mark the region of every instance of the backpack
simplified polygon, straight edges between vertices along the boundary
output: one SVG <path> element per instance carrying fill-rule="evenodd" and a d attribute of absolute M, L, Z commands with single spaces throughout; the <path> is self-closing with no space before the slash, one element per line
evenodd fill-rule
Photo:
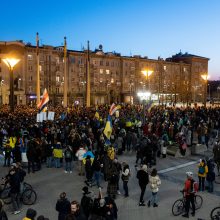
<path fill-rule="evenodd" d="M 196 181 L 192 179 L 191 182 L 191 189 L 190 193 L 194 193 L 198 192 L 199 188 L 199 185 L 197 181 L 196 183 Z"/>
<path fill-rule="evenodd" d="M 85 196 L 84 195 L 81 201 L 81 205 L 83 209 L 84 213 L 85 211 L 86 216 L 90 216 L 89 215 L 91 212 L 93 208 L 94 203 L 92 199 L 92 198 Z"/>
<path fill-rule="evenodd" d="M 205 167 L 203 166 L 199 166 L 199 172 L 198 170 L 199 174 L 204 174 L 205 172 Z"/>
<path fill-rule="evenodd" d="M 71 159 L 72 156 L 70 151 L 68 149 L 65 153 L 65 158 L 67 159 Z"/>

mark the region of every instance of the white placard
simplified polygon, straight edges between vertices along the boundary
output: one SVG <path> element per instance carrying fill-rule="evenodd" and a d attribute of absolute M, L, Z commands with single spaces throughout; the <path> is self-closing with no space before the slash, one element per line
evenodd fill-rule
<path fill-rule="evenodd" d="M 40 119 L 40 113 L 37 113 L 37 121 L 36 119 L 37 122 L 41 122 Z"/>
<path fill-rule="evenodd" d="M 52 120 L 54 120 L 55 112 L 48 112 L 48 120 L 54 121 Z"/>
<path fill-rule="evenodd" d="M 42 119 L 46 121 L 47 119 L 47 112 L 41 112 L 41 113 L 43 116 L 42 117 L 44 118 Z"/>

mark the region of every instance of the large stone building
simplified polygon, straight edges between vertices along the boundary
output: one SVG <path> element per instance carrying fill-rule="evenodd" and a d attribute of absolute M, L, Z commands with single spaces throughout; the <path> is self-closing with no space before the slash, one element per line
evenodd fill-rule
<path fill-rule="evenodd" d="M 179 53 L 165 60 L 159 57 L 157 60 L 139 56 L 123 56 L 114 52 L 104 52 L 101 45 L 94 51 L 90 51 L 90 68 L 91 90 L 91 104 L 96 104 L 118 102 L 136 103 L 139 101 L 137 95 L 138 91 L 144 91 L 149 90 L 152 94 L 151 99 L 161 103 L 181 102 L 190 103 L 204 100 L 206 83 L 200 75 L 208 73 L 208 58 L 193 55 L 185 53 L 186 54 Z M 1 60 L 1 59 L 10 56 L 18 57 L 21 61 L 15 66 L 14 71 L 15 104 L 34 104 L 36 101 L 36 76 L 37 70 L 36 51 L 36 47 L 29 44 L 25 44 L 21 41 L 14 41 L 12 42 L 0 42 L 0 75 L 1 85 L 0 91 L 1 97 L 0 102 L 4 104 L 9 102 L 9 72 L 8 68 Z M 61 104 L 63 100 L 64 72 L 63 46 L 56 47 L 44 45 L 39 48 L 40 66 L 40 77 L 41 95 L 45 87 L 47 87 L 52 105 Z M 68 84 L 68 104 L 71 105 L 77 100 L 81 104 L 85 103 L 86 89 L 86 72 L 87 50 L 81 51 L 68 50 L 67 68 Z M 143 74 L 143 71 L 148 71 L 152 74 L 147 77 Z"/>

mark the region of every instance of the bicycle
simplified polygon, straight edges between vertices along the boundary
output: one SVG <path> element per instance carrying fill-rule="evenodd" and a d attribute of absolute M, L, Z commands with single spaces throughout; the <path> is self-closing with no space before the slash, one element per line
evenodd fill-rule
<path fill-rule="evenodd" d="M 182 198 L 175 201 L 172 207 L 172 214 L 175 216 L 177 216 L 185 212 L 186 198 L 184 196 L 184 192 L 183 190 L 179 191 L 181 192 L 183 196 Z M 203 198 L 199 195 L 195 195 L 194 204 L 195 202 L 195 210 L 199 209 L 199 207 L 200 209 L 203 203 Z"/>
<path fill-rule="evenodd" d="M 220 162 L 219 161 L 215 161 L 215 166 L 214 171 L 216 175 L 215 176 L 215 182 L 216 184 L 220 184 L 220 171 L 219 173 L 220 169 Z"/>
<path fill-rule="evenodd" d="M 213 209 L 212 210 L 210 214 L 211 220 L 220 220 L 220 207 L 216 207 Z"/>
<path fill-rule="evenodd" d="M 20 199 L 23 204 L 26 205 L 32 205 L 36 202 L 37 198 L 37 194 L 36 193 L 33 189 L 31 185 L 25 182 L 24 181 L 23 186 L 24 186 L 22 191 L 20 195 Z M 9 204 L 13 201 L 11 201 L 10 192 L 10 186 L 6 184 L 4 184 L 4 186 L 2 190 L 0 192 L 0 197 L 4 202 L 5 204 Z"/>

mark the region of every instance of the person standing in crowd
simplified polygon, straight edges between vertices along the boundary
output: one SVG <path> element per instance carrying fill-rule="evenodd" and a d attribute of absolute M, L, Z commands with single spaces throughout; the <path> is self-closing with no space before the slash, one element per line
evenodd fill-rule
<path fill-rule="evenodd" d="M 35 218 L 37 215 L 37 214 L 36 210 L 32 209 L 33 208 L 28 208 L 27 212 L 26 213 L 26 217 L 23 218 L 23 220 L 35 220 Z"/>
<path fill-rule="evenodd" d="M 140 199 L 139 202 L 139 206 L 145 206 L 144 199 L 143 200 L 145 192 L 147 184 L 148 184 L 149 180 L 149 176 L 147 170 L 147 165 L 144 164 L 141 168 L 137 173 L 137 179 L 139 180 L 139 184 L 141 191 Z"/>
<path fill-rule="evenodd" d="M 89 192 L 87 185 L 86 187 L 85 185 L 85 188 L 84 186 L 82 190 L 83 192 L 83 196 L 81 200 L 80 206 L 81 206 L 83 212 L 87 218 L 88 219 L 93 209 L 93 199 L 91 198 L 91 194 L 93 193 Z"/>
<path fill-rule="evenodd" d="M 86 152 L 86 151 L 83 147 L 82 145 L 76 153 L 76 156 L 78 160 L 78 166 L 79 174 L 78 172 L 79 176 L 84 175 L 84 170 L 83 157 Z"/>
<path fill-rule="evenodd" d="M 191 202 L 192 213 L 191 213 L 193 217 L 195 214 L 195 195 L 196 191 L 194 185 L 195 182 L 193 178 L 193 174 L 192 172 L 188 172 L 186 173 L 187 177 L 187 178 L 184 185 L 184 194 L 186 201 L 185 209 L 186 213 L 181 216 L 188 218 L 189 218 L 189 214 L 190 204 Z"/>
<path fill-rule="evenodd" d="M 120 174 L 122 170 L 122 167 L 120 162 L 119 162 L 117 157 L 113 160 L 113 164 L 111 165 L 115 166 L 117 173 L 117 194 L 120 195 L 121 194 L 119 188 Z"/>
<path fill-rule="evenodd" d="M 46 146 L 45 152 L 46 156 L 46 164 L 47 168 L 49 168 L 53 167 L 53 144 L 52 146 L 51 141 L 49 141 L 49 142 Z"/>
<path fill-rule="evenodd" d="M 92 166 L 93 171 L 95 180 L 96 182 L 96 184 L 99 189 L 100 186 L 101 188 L 100 183 L 101 169 L 103 165 L 102 163 L 101 165 L 100 157 L 98 153 L 96 151 L 95 156 Z"/>
<path fill-rule="evenodd" d="M 198 166 L 198 170 L 199 186 L 199 191 L 204 191 L 205 189 L 205 181 L 208 171 L 208 165 L 207 167 L 206 162 L 203 158 L 202 161 L 200 158 L 200 162 Z"/>
<path fill-rule="evenodd" d="M 208 183 L 208 192 L 212 193 L 214 189 L 214 185 L 213 183 L 215 180 L 215 174 L 214 170 L 215 166 L 213 159 L 208 159 L 207 161 L 208 171 L 206 179 Z"/>
<path fill-rule="evenodd" d="M 123 188 L 125 193 L 124 196 L 127 197 L 129 196 L 128 187 L 128 183 L 130 175 L 131 177 L 129 166 L 128 164 L 124 162 L 123 165 L 122 173 L 121 178 L 123 182 Z"/>
<path fill-rule="evenodd" d="M 0 198 L 0 220 L 8 220 L 7 214 L 6 213 L 3 208 L 4 204 L 4 203 Z"/>
<path fill-rule="evenodd" d="M 66 193 L 64 192 L 63 191 L 60 195 L 60 197 L 57 202 L 56 205 L 56 212 L 57 210 L 59 214 L 58 215 L 58 220 L 65 220 L 65 217 L 69 214 L 71 209 L 70 210 L 70 206 L 71 206 L 69 201 L 66 197 Z"/>
<path fill-rule="evenodd" d="M 220 176 L 220 140 L 218 140 L 214 145 L 213 149 L 214 159 L 214 160 L 217 165 L 218 176 L 219 174 Z"/>
<path fill-rule="evenodd" d="M 11 161 L 11 157 L 12 149 L 9 144 L 10 143 L 6 136 L 5 136 L 6 138 L 5 142 L 3 144 L 5 154 L 4 161 L 4 166 L 6 166 L 6 164 L 9 168 Z"/>
<path fill-rule="evenodd" d="M 158 207 L 158 196 L 159 186 L 161 185 L 161 181 L 158 175 L 157 174 L 157 170 L 154 168 L 151 173 L 150 177 L 149 178 L 149 182 L 152 193 L 151 199 L 148 202 L 148 206 L 149 208 L 152 203 L 153 205 L 153 207 Z"/>
<path fill-rule="evenodd" d="M 55 168 L 60 168 L 61 166 L 61 160 L 63 156 L 61 155 L 63 154 L 62 151 L 61 143 L 59 142 L 58 141 L 53 150 L 54 161 L 55 163 Z"/>
<path fill-rule="evenodd" d="M 6 177 L 6 181 L 8 181 L 10 185 L 10 196 L 12 201 L 12 205 L 14 210 L 13 214 L 18 214 L 22 211 L 19 210 L 20 206 L 20 177 L 18 172 L 16 172 L 16 164 L 13 164 L 10 169 L 9 173 Z"/>
<path fill-rule="evenodd" d="M 71 214 L 78 220 L 86 220 L 86 217 L 83 212 L 81 208 L 80 207 L 79 203 L 76 201 L 72 201 L 71 204 Z"/>
<path fill-rule="evenodd" d="M 65 173 L 72 173 L 72 167 L 73 153 L 71 147 L 72 146 L 67 146 L 66 150 L 64 151 L 65 167 Z"/>
<path fill-rule="evenodd" d="M 85 167 L 86 179 L 85 183 L 90 186 L 92 186 L 92 182 L 94 181 L 92 181 L 93 173 L 92 164 L 92 160 L 90 155 L 87 155 L 85 161 Z"/>
<path fill-rule="evenodd" d="M 32 169 L 32 173 L 36 172 L 35 171 L 35 165 L 36 149 L 36 143 L 32 137 L 28 142 L 27 145 L 27 151 L 26 153 L 28 161 L 28 172 L 29 174 L 31 169 Z"/>

